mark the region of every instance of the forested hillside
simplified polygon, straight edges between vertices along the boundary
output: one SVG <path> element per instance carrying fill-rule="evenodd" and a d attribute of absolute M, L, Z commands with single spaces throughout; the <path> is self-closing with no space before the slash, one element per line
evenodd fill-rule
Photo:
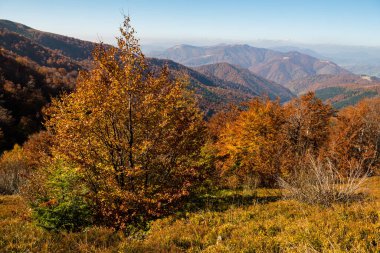
<path fill-rule="evenodd" d="M 61 35 L 40 31 L 27 26 L 23 24 L 18 23 L 7 20 L 0 20 L 0 30 L 11 32 L 15 33 L 24 37 L 28 39 L 35 44 L 40 45 L 48 49 L 58 51 L 60 54 L 78 61 L 87 60 L 90 58 L 91 54 L 95 47 L 96 43 L 89 42 Z M 29 51 L 23 51 L 25 53 Z"/>
<path fill-rule="evenodd" d="M 58 68 L 42 66 L 32 61 L 28 58 L 20 56 L 8 51 L 1 49 L 0 60 L 0 95 L 1 93 L 0 103 L 1 113 L 0 126 L 2 134 L 0 150 L 9 149 L 16 143 L 23 143 L 29 135 L 42 129 L 42 108 L 50 102 L 51 97 L 58 96 L 61 92 L 72 90 L 78 73 L 75 69 L 69 72 L 62 68 Z"/>

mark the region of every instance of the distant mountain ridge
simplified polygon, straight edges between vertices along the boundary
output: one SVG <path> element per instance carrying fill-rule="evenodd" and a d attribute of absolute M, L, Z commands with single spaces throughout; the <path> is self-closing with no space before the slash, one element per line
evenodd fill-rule
<path fill-rule="evenodd" d="M 296 94 L 301 94 L 305 93 L 309 91 L 315 91 L 323 88 L 336 87 L 349 87 L 360 88 L 367 87 L 376 86 L 380 85 L 380 78 L 362 75 L 362 76 L 351 74 L 346 74 L 342 75 L 318 75 L 305 78 L 293 81 L 285 85 L 289 89 Z"/>
<path fill-rule="evenodd" d="M 256 75 L 247 69 L 242 68 L 238 66 L 233 65 L 226 63 L 217 63 L 192 68 L 199 72 L 208 76 L 213 76 L 229 82 L 232 82 L 238 84 L 248 92 L 255 93 L 261 96 L 267 96 L 271 99 L 279 98 L 283 102 L 287 101 L 293 98 L 294 96 L 291 91 L 281 85 Z"/>
<path fill-rule="evenodd" d="M 57 50 L 53 50 L 38 43 L 28 38 L 14 32 L 11 32 L 5 29 L 0 29 L 0 48 L 12 52 L 17 55 L 22 57 L 26 57 L 41 66 L 51 67 L 56 68 L 63 68 L 68 71 L 77 70 L 83 67 L 84 63 L 64 55 L 61 51 Z"/>
<path fill-rule="evenodd" d="M 290 100 L 296 96 L 286 88 L 280 85 L 260 77 L 256 76 L 249 71 L 226 63 L 209 65 L 196 68 L 189 68 L 173 61 L 154 58 L 149 58 L 149 63 L 154 67 L 160 67 L 167 65 L 173 75 L 180 75 L 184 74 L 189 77 L 191 86 L 190 88 L 194 90 L 199 97 L 200 107 L 209 115 L 230 103 L 238 104 L 253 98 L 267 96 L 272 99 L 279 98 L 282 103 Z"/>
<path fill-rule="evenodd" d="M 268 49 L 252 47 L 248 45 L 222 45 L 201 47 L 186 45 L 178 45 L 155 55 L 157 57 L 168 58 L 186 65 L 191 66 L 198 71 L 206 74 L 216 76 L 222 79 L 238 83 L 244 86 L 247 79 L 254 83 L 255 78 L 250 78 L 249 72 L 256 75 L 281 84 L 295 94 L 300 95 L 309 91 L 313 91 L 319 97 L 324 101 L 330 103 L 336 108 L 341 108 L 346 106 L 353 105 L 364 98 L 371 97 L 380 96 L 380 79 L 374 77 L 362 75 L 356 75 L 340 67 L 326 58 L 318 59 L 309 55 L 295 51 L 288 51 L 297 48 L 287 47 L 278 48 L 283 52 Z M 273 98 L 268 90 L 272 89 L 276 86 L 266 86 L 264 90 L 253 89 L 256 93 L 263 94 L 263 91 Z M 287 96 L 277 87 L 274 92 L 277 94 L 281 93 L 282 97 Z M 308 52 L 316 56 L 316 52 L 305 49 L 302 52 Z M 235 65 L 235 67 L 224 65 L 227 63 Z M 239 72 L 236 68 L 242 68 Z"/>
<path fill-rule="evenodd" d="M 285 84 L 291 81 L 315 75 L 324 74 L 348 74 L 350 72 L 340 67 L 331 61 L 321 60 L 311 56 L 294 51 L 290 52 L 280 52 L 268 49 L 254 47 L 247 45 L 219 45 L 215 46 L 199 47 L 187 45 L 179 45 L 168 49 L 160 53 L 155 53 L 151 56 L 160 58 L 169 59 L 191 67 L 217 63 L 225 62 L 245 68 L 262 77 L 280 84 Z"/>
<path fill-rule="evenodd" d="M 285 85 L 296 94 L 300 95 L 310 91 L 315 92 L 316 96 L 320 98 L 324 101 L 333 105 L 337 109 L 356 104 L 356 103 L 365 98 L 375 97 L 380 96 L 380 78 L 363 75 L 362 76 L 351 74 L 347 74 L 343 75 L 319 75 L 293 81 Z"/>

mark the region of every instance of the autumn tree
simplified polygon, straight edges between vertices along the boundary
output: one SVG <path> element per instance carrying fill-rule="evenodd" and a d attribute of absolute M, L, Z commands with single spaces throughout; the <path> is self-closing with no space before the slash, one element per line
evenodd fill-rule
<path fill-rule="evenodd" d="M 103 224 L 119 229 L 123 229 L 132 224 L 137 224 L 170 212 L 177 207 L 183 198 L 189 194 L 199 174 L 196 162 L 203 140 L 204 130 L 202 116 L 191 96 L 186 90 L 186 79 L 171 79 L 167 67 L 158 73 L 152 73 L 148 67 L 128 18 L 126 18 L 119 37 L 117 48 L 100 45 L 94 51 L 94 66 L 92 70 L 80 73 L 75 91 L 59 100 L 55 100 L 47 112 L 48 120 L 46 125 L 49 131 L 55 135 L 56 143 L 54 149 L 58 155 L 75 163 L 88 190 L 87 198 L 92 202 L 96 212 Z"/>
<path fill-rule="evenodd" d="M 334 111 L 330 105 L 324 104 L 321 100 L 316 97 L 314 93 L 310 92 L 300 97 L 292 100 L 284 106 L 284 115 L 286 119 L 285 123 L 282 129 L 282 135 L 281 140 L 283 144 L 283 151 L 282 166 L 283 173 L 290 173 L 298 168 L 300 163 L 304 162 L 305 155 L 318 156 L 320 149 L 325 146 L 328 140 L 330 128 L 331 118 L 334 114 Z"/>
<path fill-rule="evenodd" d="M 228 122 L 221 131 L 217 145 L 221 159 L 218 166 L 224 177 L 228 178 L 230 177 L 235 178 L 235 184 L 249 183 L 252 179 L 259 179 L 263 185 L 270 185 L 274 183 L 280 171 L 280 164 L 279 160 L 281 152 L 279 143 L 280 131 L 284 121 L 283 110 L 278 101 L 273 102 L 268 99 L 261 100 L 259 99 L 253 99 L 248 105 L 248 109 L 240 113 L 237 117 L 235 121 Z"/>
<path fill-rule="evenodd" d="M 334 124 L 332 128 L 328 147 L 329 157 L 340 171 L 346 174 L 351 172 L 349 171 L 353 169 L 360 169 L 363 173 L 372 171 L 379 167 L 380 163 L 380 98 L 375 98 L 362 101 L 356 105 L 345 108 L 340 111 L 334 121 Z"/>
<path fill-rule="evenodd" d="M 239 107 L 233 104 L 228 104 L 224 109 L 217 112 L 206 122 L 207 132 L 205 143 L 201 151 L 201 157 L 199 161 L 202 168 L 202 174 L 205 179 L 203 188 L 208 191 L 212 189 L 218 188 L 224 184 L 223 181 L 224 181 L 223 176 L 220 170 L 216 168 L 216 166 L 220 158 L 218 147 L 216 144 L 219 140 L 221 133 L 225 128 L 227 124 L 230 124 L 234 122 L 242 111 Z"/>

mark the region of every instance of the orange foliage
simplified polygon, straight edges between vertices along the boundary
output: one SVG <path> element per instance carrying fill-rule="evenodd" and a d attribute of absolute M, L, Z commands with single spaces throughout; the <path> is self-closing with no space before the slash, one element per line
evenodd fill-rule
<path fill-rule="evenodd" d="M 45 131 L 41 131 L 30 136 L 23 146 L 23 152 L 26 159 L 31 170 L 32 169 L 37 169 L 40 167 L 45 165 L 52 156 L 51 148 L 53 144 L 53 137 L 50 132 Z"/>
<path fill-rule="evenodd" d="M 283 135 L 281 139 L 284 145 L 283 152 L 282 169 L 285 174 L 295 171 L 299 166 L 299 164 L 304 162 L 305 155 L 318 155 L 320 149 L 325 146 L 329 136 L 330 124 L 334 111 L 330 105 L 323 104 L 321 100 L 315 97 L 314 93 L 310 92 L 300 97 L 294 99 L 284 106 L 284 110 L 286 121 L 283 127 Z"/>
<path fill-rule="evenodd" d="M 284 122 L 283 111 L 278 102 L 272 102 L 268 99 L 265 100 L 255 99 L 249 103 L 249 110 L 241 112 L 233 122 L 227 123 L 221 132 L 218 142 L 216 144 L 219 151 L 219 155 L 223 157 L 222 161 L 219 165 L 222 175 L 226 177 L 234 176 L 239 178 L 238 184 L 253 178 L 258 177 L 262 180 L 264 184 L 273 183 L 280 170 L 279 164 L 280 153 L 279 137 L 281 133 L 280 129 Z"/>
<path fill-rule="evenodd" d="M 372 172 L 374 169 L 379 167 L 380 159 L 379 151 L 380 147 L 380 99 L 378 98 L 363 100 L 355 106 L 348 107 L 340 111 L 334 122 L 334 125 L 331 131 L 328 154 L 331 159 L 341 171 L 348 173 L 353 166 L 360 166 L 363 172 Z"/>
<path fill-rule="evenodd" d="M 209 126 L 213 135 L 218 135 L 215 145 L 219 156 L 217 167 L 223 177 L 227 177 L 229 181 L 233 180 L 239 184 L 253 177 L 259 178 L 264 185 L 270 185 L 275 182 L 278 176 L 288 176 L 300 168 L 307 154 L 318 155 L 321 148 L 325 146 L 328 139 L 331 118 L 334 112 L 331 107 L 315 97 L 313 93 L 309 93 L 301 97 L 294 99 L 284 106 L 266 99 L 266 100 L 255 99 L 250 102 L 247 110 L 240 113 L 235 109 L 227 113 L 218 115 L 210 121 Z"/>

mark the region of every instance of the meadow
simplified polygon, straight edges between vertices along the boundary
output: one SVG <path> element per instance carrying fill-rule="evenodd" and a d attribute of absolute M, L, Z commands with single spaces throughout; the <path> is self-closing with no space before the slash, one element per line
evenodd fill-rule
<path fill-rule="evenodd" d="M 165 218 L 152 221 L 148 232 L 137 232 L 128 236 L 120 231 L 116 232 L 112 229 L 101 227 L 90 227 L 81 232 L 49 232 L 37 226 L 31 216 L 31 210 L 19 195 L 0 196 L 0 252 L 380 252 L 380 176 L 369 178 L 362 192 L 367 195 L 362 201 L 349 204 L 334 204 L 330 207 L 311 205 L 281 198 L 281 191 L 276 189 L 249 189 L 236 191 L 228 190 L 202 196 L 195 200 L 182 210 Z"/>

